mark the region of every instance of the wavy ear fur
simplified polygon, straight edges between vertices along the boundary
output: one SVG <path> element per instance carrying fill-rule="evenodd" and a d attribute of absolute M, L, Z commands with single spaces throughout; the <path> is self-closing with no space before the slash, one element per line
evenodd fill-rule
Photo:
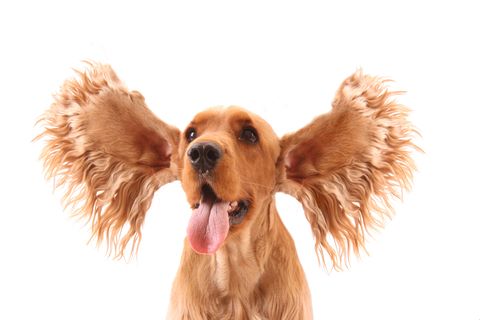
<path fill-rule="evenodd" d="M 307 126 L 292 134 L 288 134 L 281 139 L 282 152 L 279 163 L 279 174 L 278 189 L 297 198 L 302 204 L 316 240 L 316 250 L 325 263 L 324 250 L 330 256 L 334 268 L 338 269 L 347 263 L 351 250 L 357 254 L 365 246 L 365 233 L 372 228 L 382 227 L 385 217 L 390 217 L 392 213 L 390 202 L 391 196 L 400 197 L 403 189 L 409 189 L 412 173 L 415 167 L 410 153 L 417 148 L 412 139 L 418 134 L 407 119 L 409 109 L 395 102 L 394 97 L 400 92 L 392 92 L 387 89 L 385 80 L 365 75 L 359 70 L 343 82 L 336 95 L 331 112 L 315 119 Z"/>
<path fill-rule="evenodd" d="M 124 86 L 110 66 L 90 63 L 86 72 L 78 72 L 78 78 L 65 81 L 49 110 L 46 111 L 39 121 L 45 129 L 36 139 L 45 138 L 46 142 L 41 157 L 48 178 L 55 178 L 55 187 L 64 186 L 65 194 L 64 198 L 66 206 L 73 206 L 75 214 L 88 218 L 91 222 L 93 236 L 99 242 L 106 239 L 109 251 L 117 257 L 123 256 L 125 249 L 131 244 L 132 253 L 136 252 L 141 235 L 141 227 L 155 191 L 164 184 L 177 179 L 177 149 L 180 135 L 179 130 L 159 120 L 147 107 L 141 94 L 135 91 L 130 91 Z"/>

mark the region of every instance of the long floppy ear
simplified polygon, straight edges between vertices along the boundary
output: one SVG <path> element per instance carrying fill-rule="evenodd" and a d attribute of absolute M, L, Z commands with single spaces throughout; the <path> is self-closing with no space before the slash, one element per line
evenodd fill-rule
<path fill-rule="evenodd" d="M 41 156 L 48 178 L 55 178 L 55 187 L 63 186 L 65 193 L 64 199 L 67 206 L 74 208 L 74 213 L 90 219 L 92 227 L 92 235 L 99 243 L 103 240 L 107 241 L 109 254 L 113 252 L 116 257 L 122 257 L 127 246 L 131 245 L 132 253 L 136 252 L 141 235 L 141 227 L 155 191 L 161 186 L 177 178 L 177 151 L 180 133 L 178 129 L 168 125 L 159 119 L 147 108 L 143 96 L 138 92 L 128 90 L 109 65 L 89 63 L 89 68 L 84 72 L 78 72 L 78 78 L 65 81 L 49 110 L 44 113 L 39 122 L 44 126 L 44 131 L 36 139 L 45 138 L 46 142 Z"/>
<path fill-rule="evenodd" d="M 315 119 L 307 126 L 294 133 L 284 136 L 281 140 L 282 153 L 278 165 L 279 174 L 278 189 L 297 198 L 302 204 L 316 240 L 316 250 L 325 263 L 324 250 L 328 253 L 336 270 L 348 263 L 351 251 L 358 255 L 365 244 L 365 233 L 371 229 L 381 227 L 386 217 L 390 217 L 392 213 L 390 202 L 391 196 L 399 198 L 404 188 L 409 190 L 414 164 L 410 155 L 413 150 L 418 149 L 412 141 L 417 133 L 407 119 L 409 109 L 395 102 L 394 97 L 400 92 L 391 92 L 385 87 L 386 80 L 364 75 L 360 70 L 343 82 L 336 95 L 331 112 Z"/>

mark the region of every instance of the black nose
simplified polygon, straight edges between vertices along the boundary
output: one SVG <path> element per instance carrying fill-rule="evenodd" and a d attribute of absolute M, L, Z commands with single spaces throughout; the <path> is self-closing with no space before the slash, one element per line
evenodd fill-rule
<path fill-rule="evenodd" d="M 189 149 L 187 153 L 188 156 L 192 165 L 198 172 L 203 173 L 213 169 L 222 155 L 221 149 L 216 143 L 212 142 L 199 142 L 192 145 Z"/>

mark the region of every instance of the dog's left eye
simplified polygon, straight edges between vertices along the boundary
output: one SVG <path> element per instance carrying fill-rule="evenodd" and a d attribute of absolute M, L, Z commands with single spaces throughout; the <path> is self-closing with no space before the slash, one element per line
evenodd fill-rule
<path fill-rule="evenodd" d="M 193 128 L 189 128 L 186 132 L 185 136 L 187 141 L 190 142 L 194 140 L 196 138 L 197 134 L 196 130 Z"/>
<path fill-rule="evenodd" d="M 256 144 L 258 141 L 258 135 L 255 129 L 250 127 L 248 127 L 243 129 L 239 137 L 239 139 L 246 142 L 250 144 Z"/>

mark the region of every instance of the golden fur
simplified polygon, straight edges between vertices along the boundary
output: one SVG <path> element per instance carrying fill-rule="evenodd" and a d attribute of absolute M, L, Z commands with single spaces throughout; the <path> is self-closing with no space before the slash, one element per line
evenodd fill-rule
<path fill-rule="evenodd" d="M 326 251 L 335 269 L 347 264 L 350 253 L 358 254 L 365 245 L 365 235 L 372 228 L 379 227 L 392 212 L 389 202 L 391 195 L 399 197 L 403 189 L 408 189 L 414 167 L 410 154 L 416 147 L 412 141 L 415 131 L 407 120 L 408 110 L 393 99 L 397 93 L 389 91 L 382 79 L 368 76 L 359 71 L 344 81 L 337 93 L 330 113 L 317 118 L 304 128 L 279 139 L 267 122 L 252 113 L 237 107 L 208 109 L 195 116 L 188 128 L 194 127 L 198 133 L 197 142 L 215 141 L 224 154 L 208 180 L 219 199 L 231 202 L 247 198 L 251 204 L 244 220 L 239 225 L 231 225 L 223 245 L 212 255 L 198 254 L 185 242 L 181 263 L 172 290 L 168 319 L 312 319 L 312 312 L 309 289 L 292 240 L 281 220 L 275 205 L 274 194 L 279 191 L 290 194 L 301 202 L 315 238 L 317 254 L 325 260 Z M 41 136 L 47 140 L 42 155 L 48 178 L 57 177 L 56 186 L 64 186 L 66 204 L 91 221 L 93 236 L 99 241 L 105 240 L 114 254 L 121 257 L 128 248 L 134 253 L 141 238 L 141 227 L 155 191 L 164 184 L 179 179 L 192 207 L 200 201 L 202 182 L 186 156 L 190 144 L 182 132 L 157 118 L 147 107 L 142 94 L 127 89 L 109 66 L 91 63 L 87 71 L 78 73 L 78 78 L 65 82 L 50 108 L 41 119 L 45 129 Z M 244 144 L 237 135 L 245 126 L 254 127 L 258 134 L 258 143 L 254 145 Z"/>

